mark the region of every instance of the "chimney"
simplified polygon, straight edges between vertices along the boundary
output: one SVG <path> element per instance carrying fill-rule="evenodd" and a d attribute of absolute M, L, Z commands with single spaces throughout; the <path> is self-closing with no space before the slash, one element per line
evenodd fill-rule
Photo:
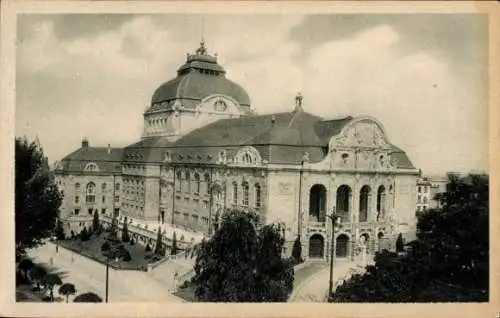
<path fill-rule="evenodd" d="M 111 153 L 111 148 L 109 143 L 108 145 L 108 149 L 107 150 L 109 156 Z"/>
<path fill-rule="evenodd" d="M 81 148 L 85 148 L 85 149 L 89 147 L 89 143 L 87 138 L 85 136 L 82 140 L 81 146 L 83 147 Z"/>

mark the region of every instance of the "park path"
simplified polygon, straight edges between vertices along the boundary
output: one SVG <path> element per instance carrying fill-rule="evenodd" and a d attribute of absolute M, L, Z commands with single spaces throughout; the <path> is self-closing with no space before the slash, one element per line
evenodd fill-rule
<path fill-rule="evenodd" d="M 328 294 L 329 280 L 330 271 L 329 264 L 324 263 L 323 267 L 295 286 L 293 292 L 289 298 L 289 302 L 324 302 Z M 348 260 L 336 260 L 334 266 L 333 279 L 334 283 L 346 278 L 355 271 L 357 272 L 361 272 L 365 269 L 361 266 L 362 262 L 361 260 L 352 261 Z"/>
<path fill-rule="evenodd" d="M 93 292 L 99 295 L 104 299 L 105 295 L 105 265 L 99 263 L 73 252 L 60 247 L 56 254 L 55 244 L 48 242 L 36 249 L 31 250 L 27 253 L 35 262 L 55 267 L 62 272 L 62 278 L 63 282 L 70 282 L 75 285 L 78 293 Z M 150 276 L 146 272 L 123 270 L 115 270 L 109 267 L 109 302 L 183 302 L 183 300 L 173 295 L 168 288 Z"/>

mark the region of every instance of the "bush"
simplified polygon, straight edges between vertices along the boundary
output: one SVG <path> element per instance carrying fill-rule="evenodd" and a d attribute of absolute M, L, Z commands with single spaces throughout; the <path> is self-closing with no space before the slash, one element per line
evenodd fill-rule
<path fill-rule="evenodd" d="M 91 232 L 89 232 L 85 226 L 80 233 L 79 236 L 82 241 L 87 241 L 89 240 L 91 236 Z"/>
<path fill-rule="evenodd" d="M 189 287 L 189 280 L 188 282 L 187 280 L 183 282 L 179 287 L 179 289 L 184 289 L 188 287 Z"/>
<path fill-rule="evenodd" d="M 106 241 L 101 247 L 101 252 L 105 252 L 110 250 L 110 246 L 108 242 Z"/>
<path fill-rule="evenodd" d="M 148 244 L 150 243 L 146 244 L 145 250 L 146 252 L 150 252 L 152 250 L 150 245 Z"/>
<path fill-rule="evenodd" d="M 131 246 L 135 245 L 135 241 L 132 239 L 130 239 L 129 244 L 129 245 L 133 245 Z"/>
<path fill-rule="evenodd" d="M 128 250 L 125 250 L 123 256 L 123 261 L 128 262 L 132 260 L 130 253 Z"/>

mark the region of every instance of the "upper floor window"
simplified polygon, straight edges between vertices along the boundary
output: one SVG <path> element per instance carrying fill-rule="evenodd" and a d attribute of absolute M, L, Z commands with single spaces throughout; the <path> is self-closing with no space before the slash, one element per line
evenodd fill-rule
<path fill-rule="evenodd" d="M 95 203 L 95 185 L 93 182 L 89 182 L 86 187 L 86 202 L 89 203 Z"/>
<path fill-rule="evenodd" d="M 101 187 L 102 189 L 102 191 L 106 191 L 107 188 L 107 184 L 105 183 L 103 183 Z"/>
<path fill-rule="evenodd" d="M 177 171 L 176 176 L 176 190 L 180 191 L 181 190 L 182 182 L 182 175 L 181 171 Z"/>
<path fill-rule="evenodd" d="M 75 185 L 75 190 L 77 193 L 80 189 L 80 183 L 77 182 Z"/>
<path fill-rule="evenodd" d="M 116 183 L 115 189 L 118 191 L 120 190 L 120 183 Z"/>
<path fill-rule="evenodd" d="M 89 172 L 93 172 L 98 171 L 98 166 L 94 163 L 93 162 L 86 164 L 86 165 L 84 169 L 85 171 Z"/>
<path fill-rule="evenodd" d="M 198 173 L 197 172 L 194 176 L 195 184 L 195 192 L 198 193 L 200 192 L 200 177 Z"/>
<path fill-rule="evenodd" d="M 242 186 L 243 194 L 242 203 L 244 206 L 248 206 L 249 202 L 249 186 L 247 182 L 243 182 Z"/>
<path fill-rule="evenodd" d="M 191 191 L 191 189 L 190 174 L 189 172 L 186 172 L 185 177 L 187 184 L 187 192 L 190 193 Z"/>
<path fill-rule="evenodd" d="M 233 182 L 233 204 L 235 204 L 235 206 L 238 202 L 238 186 L 236 182 Z"/>
<path fill-rule="evenodd" d="M 261 205 L 261 188 L 259 184 L 256 184 L 255 187 L 255 207 L 259 208 Z"/>

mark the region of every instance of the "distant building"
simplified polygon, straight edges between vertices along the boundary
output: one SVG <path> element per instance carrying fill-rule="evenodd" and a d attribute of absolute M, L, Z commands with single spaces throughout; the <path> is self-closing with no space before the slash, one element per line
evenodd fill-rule
<path fill-rule="evenodd" d="M 61 214 L 68 224 L 81 224 L 83 215 L 88 219 L 93 211 L 108 215 L 123 215 L 135 219 L 166 223 L 211 234 L 227 209 L 238 208 L 257 211 L 263 222 L 281 222 L 285 227 L 286 254 L 290 255 L 294 240 L 300 236 L 304 258 L 327 259 L 332 238 L 331 223 L 327 216 L 334 210 L 341 216 L 342 225 L 335 234 L 337 257 L 353 256 L 359 242 L 368 242 L 371 252 L 380 248 L 382 240 L 394 237 L 415 224 L 416 180 L 418 173 L 405 152 L 391 143 L 381 122 L 371 116 L 325 119 L 304 111 L 303 97 L 299 94 L 288 112 L 264 115 L 256 115 L 250 105 L 250 99 L 245 90 L 225 77 L 226 70 L 217 63 L 216 57 L 208 55 L 203 42 L 195 54 L 188 54 L 185 64 L 178 69 L 177 76 L 159 86 L 143 116 L 144 129 L 140 140 L 124 148 L 91 147 L 86 139 L 81 147 L 61 160 L 56 170 L 58 181 L 65 194 Z"/>

